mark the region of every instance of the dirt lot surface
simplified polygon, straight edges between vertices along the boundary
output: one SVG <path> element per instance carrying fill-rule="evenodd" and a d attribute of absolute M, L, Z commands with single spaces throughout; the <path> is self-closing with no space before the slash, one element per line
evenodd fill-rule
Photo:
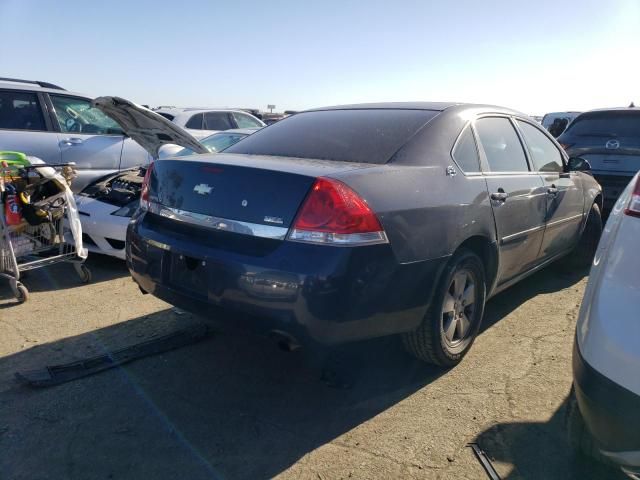
<path fill-rule="evenodd" d="M 586 279 L 583 274 L 561 274 L 552 268 L 537 274 L 488 302 L 484 329 L 464 362 L 453 371 L 440 371 L 406 357 L 396 339 L 388 338 L 359 344 L 338 356 L 347 367 L 346 377 L 356 380 L 352 388 L 332 388 L 321 381 L 319 361 L 305 350 L 285 354 L 268 339 L 241 329 L 216 329 L 205 341 L 56 387 L 37 389 L 18 384 L 13 373 L 74 360 L 143 341 L 203 320 L 187 314 L 178 315 L 166 303 L 140 293 L 121 262 L 94 255 L 88 262 L 95 280 L 90 286 L 80 285 L 71 266 L 62 265 L 32 273 L 25 282 L 33 292 L 30 301 L 23 305 L 15 304 L 5 283 L 0 284 L 0 479 L 258 479 L 274 477 L 296 479 L 373 478 L 488 479 L 467 444 L 476 441 L 487 452 L 503 479 L 617 479 L 621 476 L 570 454 L 564 439 L 563 417 L 571 380 L 570 360 L 576 318 Z"/>

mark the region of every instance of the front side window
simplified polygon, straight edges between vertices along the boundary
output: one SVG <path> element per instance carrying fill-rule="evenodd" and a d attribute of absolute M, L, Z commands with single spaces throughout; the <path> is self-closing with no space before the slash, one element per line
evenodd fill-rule
<path fill-rule="evenodd" d="M 185 128 L 190 129 L 196 129 L 200 130 L 203 129 L 203 115 L 201 112 L 200 114 L 196 114 L 191 117 L 188 121 L 185 126 Z"/>
<path fill-rule="evenodd" d="M 50 95 L 60 129 L 63 133 L 96 134 L 122 134 L 120 126 L 112 119 L 96 108 L 93 108 L 89 100 L 79 98 L 54 95 Z"/>
<path fill-rule="evenodd" d="M 526 144 L 530 153 L 533 166 L 536 171 L 545 172 L 563 172 L 563 164 L 561 155 L 559 151 L 556 147 L 539 129 L 528 123 L 518 120 L 518 125 L 523 135 Z"/>
<path fill-rule="evenodd" d="M 471 128 L 467 126 L 459 137 L 453 151 L 453 158 L 459 166 L 464 172 L 477 172 L 480 170 L 479 165 L 479 160 L 475 141 Z"/>
<path fill-rule="evenodd" d="M 36 93 L 32 93 L 7 90 L 5 91 L 0 91 L 0 129 L 41 131 L 46 130 L 45 124 L 40 104 Z"/>
<path fill-rule="evenodd" d="M 475 126 L 491 172 L 525 172 L 529 171 L 524 151 L 516 132 L 509 119 L 501 117 L 486 117 L 476 121 Z"/>
<path fill-rule="evenodd" d="M 206 112 L 204 116 L 205 123 L 204 130 L 227 130 L 233 128 L 228 112 Z"/>
<path fill-rule="evenodd" d="M 232 113 L 238 127 L 239 128 L 259 128 L 263 126 L 258 120 L 248 115 L 236 112 Z"/>

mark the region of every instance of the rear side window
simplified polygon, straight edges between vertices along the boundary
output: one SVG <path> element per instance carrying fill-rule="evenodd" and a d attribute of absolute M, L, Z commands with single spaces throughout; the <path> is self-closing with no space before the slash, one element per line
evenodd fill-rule
<path fill-rule="evenodd" d="M 440 112 L 425 110 L 379 109 L 352 109 L 303 112 L 287 118 L 253 134 L 224 152 L 232 153 L 294 157 L 363 163 L 382 164 L 387 163 L 390 159 L 418 130 Z"/>
<path fill-rule="evenodd" d="M 194 114 L 185 125 L 185 128 L 192 129 L 199 129 L 199 130 L 203 129 L 203 114 Z"/>
<path fill-rule="evenodd" d="M 597 112 L 583 114 L 577 117 L 566 130 L 567 134 L 582 136 L 613 137 L 640 137 L 640 111 L 629 111 Z"/>
<path fill-rule="evenodd" d="M 204 119 L 205 123 L 204 128 L 206 130 L 227 130 L 233 128 L 228 112 L 206 112 L 204 115 Z"/>
<path fill-rule="evenodd" d="M 36 93 L 21 92 L 8 90 L 9 91 L 0 91 L 0 129 L 42 131 L 46 129 L 42 112 Z"/>
<path fill-rule="evenodd" d="M 530 153 L 533 165 L 536 171 L 545 172 L 563 172 L 563 163 L 561 154 L 554 144 L 537 128 L 529 123 L 518 120 L 518 125 L 523 135 L 526 144 Z"/>
<path fill-rule="evenodd" d="M 251 116 L 237 112 L 233 112 L 232 114 L 237 124 L 238 128 L 258 128 L 264 126 L 259 121 Z"/>
<path fill-rule="evenodd" d="M 475 126 L 491 172 L 524 172 L 529 171 L 524 151 L 516 132 L 509 119 L 500 117 L 489 117 L 477 120 Z"/>
<path fill-rule="evenodd" d="M 454 148 L 452 154 L 455 161 L 464 172 L 476 172 L 480 171 L 479 165 L 479 161 L 476 144 L 471 128 L 467 126 L 460 135 Z"/>

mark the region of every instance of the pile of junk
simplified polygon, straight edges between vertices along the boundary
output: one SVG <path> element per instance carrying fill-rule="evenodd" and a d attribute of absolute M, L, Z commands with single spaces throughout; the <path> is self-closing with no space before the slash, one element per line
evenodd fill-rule
<path fill-rule="evenodd" d="M 71 263 L 75 268 L 81 280 L 86 283 L 91 281 L 91 273 L 84 263 L 88 253 L 82 243 L 82 231 L 77 208 L 69 186 L 75 175 L 72 165 L 48 165 L 40 159 L 18 152 L 0 151 L 0 276 L 7 279 L 15 297 L 21 303 L 25 302 L 29 295 L 28 289 L 20 281 L 21 273 L 63 262 Z"/>

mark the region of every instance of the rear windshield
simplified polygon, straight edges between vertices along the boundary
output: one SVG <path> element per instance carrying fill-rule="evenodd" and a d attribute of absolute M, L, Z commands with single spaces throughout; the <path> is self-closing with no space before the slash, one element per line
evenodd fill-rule
<path fill-rule="evenodd" d="M 596 112 L 584 114 L 576 118 L 566 131 L 568 134 L 580 136 L 626 137 L 640 137 L 640 111 L 617 111 L 615 112 Z"/>
<path fill-rule="evenodd" d="M 377 109 L 353 109 L 304 112 L 291 116 L 257 132 L 225 150 L 225 153 L 233 153 L 306 158 L 363 163 L 384 164 L 424 125 L 440 112 L 425 110 Z"/>

